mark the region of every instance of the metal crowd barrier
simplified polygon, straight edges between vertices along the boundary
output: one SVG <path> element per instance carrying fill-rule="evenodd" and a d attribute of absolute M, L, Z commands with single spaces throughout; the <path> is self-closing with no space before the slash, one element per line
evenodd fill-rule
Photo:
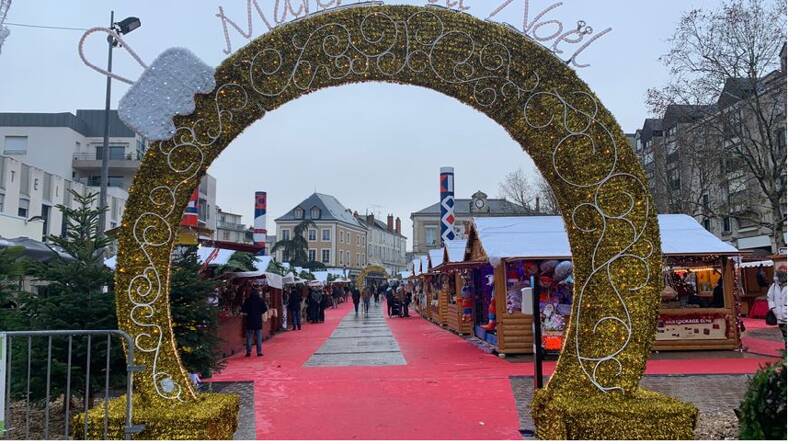
<path fill-rule="evenodd" d="M 73 366 L 85 375 L 85 386 L 78 389 L 83 392 L 84 436 L 88 434 L 88 412 L 93 406 L 89 406 L 89 400 L 96 394 L 91 389 L 92 351 L 93 345 L 105 345 L 105 381 L 102 401 L 104 410 L 103 431 L 103 438 L 108 439 L 108 430 L 110 390 L 112 337 L 125 342 L 126 379 L 125 386 L 125 422 L 123 434 L 125 440 L 131 439 L 133 434 L 141 431 L 143 427 L 132 425 L 133 413 L 132 395 L 133 389 L 133 372 L 142 370 L 141 366 L 136 366 L 134 360 L 134 346 L 132 338 L 126 333 L 120 330 L 54 330 L 52 331 L 14 331 L 0 332 L 0 342 L 5 341 L 0 347 L 6 350 L 5 362 L 0 362 L 5 371 L 5 405 L 0 406 L 4 411 L 6 430 L 0 429 L 0 439 L 8 439 L 13 431 L 15 437 L 29 439 L 71 439 L 70 433 L 72 420 L 70 413 L 73 392 L 72 381 Z M 51 372 L 54 361 L 53 356 L 53 338 L 66 338 L 67 347 L 66 360 L 66 377 L 64 393 L 64 417 L 63 438 L 57 433 L 52 437 L 50 433 L 51 381 Z M 46 366 L 43 430 L 42 436 L 31 436 L 31 366 Z M 12 384 L 15 378 L 25 378 L 25 388 L 23 392 L 25 399 L 25 431 L 13 430 L 11 415 L 20 413 L 11 411 Z M 32 362 L 32 346 L 34 338 L 47 338 L 47 362 Z M 24 340 L 22 348 L 27 350 L 27 357 L 22 361 L 26 368 L 13 370 L 14 344 Z M 82 340 L 86 345 L 86 363 L 77 362 L 73 363 L 73 344 L 78 344 Z"/>

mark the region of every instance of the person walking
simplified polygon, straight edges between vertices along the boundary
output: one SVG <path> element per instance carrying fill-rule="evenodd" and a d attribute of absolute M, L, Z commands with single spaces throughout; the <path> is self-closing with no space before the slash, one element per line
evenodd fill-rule
<path fill-rule="evenodd" d="M 370 306 L 371 296 L 370 294 L 365 292 L 366 293 L 362 299 L 363 299 L 364 310 L 363 310 L 365 317 L 368 316 L 369 308 Z"/>
<path fill-rule="evenodd" d="M 246 343 L 246 357 L 251 357 L 252 343 L 255 335 L 257 356 L 263 356 L 262 349 L 262 335 L 263 321 L 262 316 L 267 310 L 267 306 L 261 298 L 260 293 L 256 288 L 251 288 L 248 297 L 243 304 L 240 311 L 245 315 Z"/>
<path fill-rule="evenodd" d="M 412 296 L 411 289 L 408 285 L 399 287 L 399 291 L 402 291 L 404 295 L 403 304 L 403 311 L 402 316 L 406 318 L 410 317 L 409 312 L 409 305 L 411 304 Z"/>
<path fill-rule="evenodd" d="M 395 295 L 393 290 L 390 286 L 386 288 L 386 292 L 387 310 L 389 316 L 391 316 L 392 311 L 391 313 L 392 306 L 395 302 Z"/>
<path fill-rule="evenodd" d="M 777 320 L 778 326 L 783 336 L 784 342 L 786 342 L 787 338 L 787 273 L 785 269 L 774 272 L 774 281 L 768 290 L 767 297 L 769 309 L 775 316 Z"/>
<path fill-rule="evenodd" d="M 347 291 L 351 294 L 351 299 L 353 303 L 355 310 L 355 314 L 357 317 L 359 313 L 360 297 L 360 293 L 359 293 L 357 288 L 354 288 Z"/>
<path fill-rule="evenodd" d="M 376 305 L 379 304 L 380 300 L 380 294 L 377 288 L 373 285 L 371 288 L 374 299 L 374 301 Z"/>
<path fill-rule="evenodd" d="M 292 330 L 301 330 L 301 298 L 300 293 L 297 287 L 292 287 L 289 298 L 288 303 L 288 307 L 290 314 L 292 325 Z"/>

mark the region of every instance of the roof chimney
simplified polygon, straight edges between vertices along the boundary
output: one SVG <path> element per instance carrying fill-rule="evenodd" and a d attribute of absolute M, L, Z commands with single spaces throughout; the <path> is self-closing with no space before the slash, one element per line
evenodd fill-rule
<path fill-rule="evenodd" d="M 374 214 L 371 214 L 367 215 L 367 223 L 370 225 L 374 225 L 375 221 L 375 219 Z"/>
<path fill-rule="evenodd" d="M 390 232 L 394 231 L 394 228 L 393 217 L 390 213 L 387 217 L 387 228 Z"/>
<path fill-rule="evenodd" d="M 401 220 L 399 217 L 395 219 L 395 230 L 397 234 L 401 234 Z"/>

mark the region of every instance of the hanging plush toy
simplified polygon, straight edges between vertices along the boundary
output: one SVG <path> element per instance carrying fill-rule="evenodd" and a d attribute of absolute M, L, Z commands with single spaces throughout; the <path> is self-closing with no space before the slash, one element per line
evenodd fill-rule
<path fill-rule="evenodd" d="M 473 313 L 474 299 L 473 288 L 470 277 L 467 275 L 463 275 L 464 284 L 461 291 L 462 302 L 462 321 L 467 322 L 472 322 Z"/>
<path fill-rule="evenodd" d="M 488 309 L 488 323 L 481 326 L 487 332 L 496 330 L 497 321 L 496 320 L 496 307 L 495 290 L 493 284 L 493 275 L 487 276 L 488 281 L 488 285 L 492 287 L 491 294 L 492 294 L 490 303 Z"/>

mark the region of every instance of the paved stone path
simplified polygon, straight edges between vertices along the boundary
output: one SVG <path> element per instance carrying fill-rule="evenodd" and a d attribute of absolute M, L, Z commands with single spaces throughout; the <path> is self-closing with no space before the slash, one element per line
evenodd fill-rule
<path fill-rule="evenodd" d="M 356 315 L 353 311 L 345 316 L 329 338 L 305 363 L 305 367 L 336 367 L 359 366 L 387 366 L 406 365 L 406 361 L 394 336 L 380 310 L 381 306 L 372 306 L 372 313 Z"/>

